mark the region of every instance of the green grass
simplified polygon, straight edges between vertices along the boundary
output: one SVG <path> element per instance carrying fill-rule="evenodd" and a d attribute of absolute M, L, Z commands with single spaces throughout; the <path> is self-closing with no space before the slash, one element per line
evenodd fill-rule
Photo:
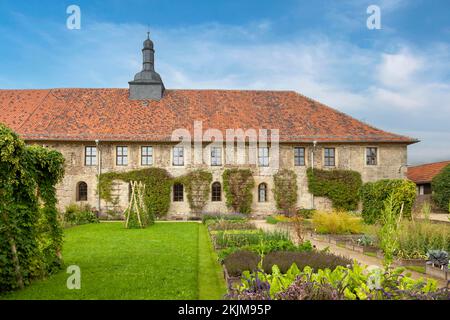
<path fill-rule="evenodd" d="M 364 252 L 364 256 L 365 255 L 372 257 L 377 257 L 377 253 L 373 252 Z"/>
<path fill-rule="evenodd" d="M 277 224 L 279 222 L 276 218 L 272 216 L 268 216 L 267 218 L 266 216 L 266 222 L 270 224 Z"/>
<path fill-rule="evenodd" d="M 66 286 L 68 275 L 65 269 L 45 280 L 36 281 L 23 290 L 0 297 L 6 299 L 212 299 L 220 299 L 225 292 L 225 283 L 219 271 L 220 267 L 214 257 L 205 227 L 197 223 L 158 223 L 145 229 L 124 229 L 123 223 L 101 223 L 75 227 L 65 230 L 65 241 L 63 252 L 65 266 L 78 265 L 81 269 L 81 290 L 69 290 Z"/>

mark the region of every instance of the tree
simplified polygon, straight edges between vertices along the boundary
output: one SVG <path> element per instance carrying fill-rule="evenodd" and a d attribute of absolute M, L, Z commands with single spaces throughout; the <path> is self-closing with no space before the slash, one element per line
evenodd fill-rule
<path fill-rule="evenodd" d="M 433 198 L 434 202 L 443 210 L 448 210 L 450 201 L 450 164 L 441 170 L 441 172 L 433 178 L 432 182 Z"/>

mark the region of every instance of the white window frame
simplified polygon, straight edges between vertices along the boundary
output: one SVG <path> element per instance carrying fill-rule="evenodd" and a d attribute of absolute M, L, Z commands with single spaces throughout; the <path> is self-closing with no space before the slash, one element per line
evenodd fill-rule
<path fill-rule="evenodd" d="M 128 150 L 128 146 L 116 146 L 116 166 L 128 166 L 129 162 L 128 161 L 129 154 Z M 121 159 L 121 163 L 119 163 L 119 159 Z M 119 150 L 121 150 L 120 154 L 119 151 Z M 124 153 L 125 150 L 125 155 Z M 125 162 L 124 160 L 125 158 Z"/>
<path fill-rule="evenodd" d="M 184 147 L 180 146 L 174 146 L 172 149 L 172 166 L 184 166 L 184 160 L 185 154 Z M 174 150 L 178 150 L 178 152 L 179 153 L 175 154 L 176 151 Z M 181 156 L 180 153 L 180 149 L 181 151 Z M 181 158 L 181 162 L 180 160 Z"/>
<path fill-rule="evenodd" d="M 141 166 L 152 166 L 153 164 L 153 155 L 154 153 L 153 146 L 141 146 L 140 150 L 141 152 L 141 157 L 140 163 L 141 161 Z M 144 163 L 144 159 L 146 159 L 147 163 Z M 146 150 L 145 154 L 144 151 L 144 150 Z"/>
<path fill-rule="evenodd" d="M 269 147 L 258 147 L 258 166 L 263 167 L 269 167 L 270 162 L 270 158 Z"/>

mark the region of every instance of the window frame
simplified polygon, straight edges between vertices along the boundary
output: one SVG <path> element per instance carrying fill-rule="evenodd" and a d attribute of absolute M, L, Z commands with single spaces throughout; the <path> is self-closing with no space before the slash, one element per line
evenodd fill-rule
<path fill-rule="evenodd" d="M 324 147 L 323 152 L 323 163 L 324 167 L 335 167 L 336 165 L 336 148 L 334 147 Z M 327 151 L 329 150 L 333 150 L 333 155 L 331 156 L 328 154 L 327 156 Z M 329 164 L 327 161 L 328 159 L 328 162 L 331 158 L 333 160 L 333 164 Z"/>
<path fill-rule="evenodd" d="M 267 184 L 263 182 L 258 185 L 258 201 L 259 203 L 263 203 L 268 202 L 268 196 L 267 192 L 268 188 Z M 264 200 L 261 196 L 261 192 L 264 191 Z"/>
<path fill-rule="evenodd" d="M 211 201 L 214 202 L 221 202 L 222 200 L 222 196 L 221 198 L 222 192 L 222 187 L 220 182 L 216 181 L 217 182 L 212 183 L 211 188 Z M 218 187 L 218 195 L 217 193 L 217 189 L 214 189 Z"/>
<path fill-rule="evenodd" d="M 128 161 L 129 152 L 128 154 L 128 146 L 116 146 L 116 166 L 128 166 L 129 162 Z M 119 159 L 123 160 L 122 161 L 122 163 L 119 163 Z M 124 154 L 123 150 L 126 150 L 126 154 Z M 119 148 L 121 151 L 120 155 L 119 153 Z M 126 163 L 124 163 L 124 159 L 126 159 Z"/>
<path fill-rule="evenodd" d="M 80 202 L 87 201 L 88 199 L 88 186 L 86 182 L 84 181 L 79 181 L 76 186 L 76 202 Z M 83 192 L 81 192 L 81 186 L 84 186 Z"/>
<path fill-rule="evenodd" d="M 154 153 L 153 146 L 141 146 L 141 166 L 152 166 L 153 164 L 153 155 Z M 150 151 L 150 154 L 144 154 L 144 149 L 147 149 L 147 153 L 149 148 Z M 144 163 L 144 159 L 150 159 L 150 161 L 146 163 Z"/>
<path fill-rule="evenodd" d="M 184 166 L 184 158 L 185 156 L 184 147 L 180 146 L 174 146 L 172 149 L 172 166 L 178 166 L 176 167 L 183 166 Z M 175 152 L 175 150 L 181 150 L 181 157 L 179 153 L 176 157 Z M 180 163 L 180 158 L 182 159 L 181 164 Z M 177 158 L 177 162 L 176 164 L 176 160 Z"/>
<path fill-rule="evenodd" d="M 173 192 L 172 201 L 175 202 L 184 202 L 184 185 L 180 183 L 177 183 L 173 185 Z M 176 188 L 181 187 L 181 190 L 180 190 Z M 181 195 L 179 194 L 181 191 Z"/>
<path fill-rule="evenodd" d="M 261 167 L 269 167 L 270 163 L 270 152 L 269 147 L 258 147 L 258 166 Z M 267 155 L 263 152 L 262 156 L 261 154 L 261 150 L 265 150 L 267 151 Z M 265 160 L 267 160 L 267 164 L 266 162 Z"/>
<path fill-rule="evenodd" d="M 366 147 L 365 150 L 365 165 L 368 166 L 372 167 L 374 166 L 378 166 L 378 147 Z M 375 163 L 369 163 L 369 154 L 368 155 L 369 150 L 375 150 L 375 155 L 371 154 L 370 157 L 372 157 L 372 159 L 370 159 L 375 161 L 373 162 Z M 374 155 L 374 159 L 373 158 L 373 157 Z"/>
<path fill-rule="evenodd" d="M 213 145 L 210 149 L 210 162 L 211 166 L 222 166 L 222 147 L 214 146 Z M 219 150 L 219 154 L 218 155 L 214 153 L 214 150 Z M 218 160 L 217 162 L 217 157 L 219 157 Z M 213 160 L 216 159 L 216 161 Z"/>
<path fill-rule="evenodd" d="M 85 150 L 84 156 L 85 154 L 85 160 L 84 162 L 85 166 L 97 166 L 98 164 L 98 154 L 97 147 L 95 146 L 85 146 Z M 92 154 L 92 149 L 93 150 L 95 150 L 95 155 Z M 90 163 L 88 163 L 88 159 L 90 159 Z M 91 151 L 89 154 L 88 151 L 89 150 Z M 95 162 L 94 164 L 93 160 L 94 158 Z"/>
<path fill-rule="evenodd" d="M 303 147 L 298 146 L 294 147 L 294 166 L 306 166 L 306 148 L 304 147 Z M 303 154 L 301 155 L 297 155 L 297 150 L 302 150 L 303 152 Z M 303 160 L 298 163 L 297 161 L 297 159 Z"/>

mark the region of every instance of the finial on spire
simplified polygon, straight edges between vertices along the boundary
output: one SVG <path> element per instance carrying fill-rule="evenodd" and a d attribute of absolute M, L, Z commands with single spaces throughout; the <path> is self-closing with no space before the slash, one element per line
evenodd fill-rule
<path fill-rule="evenodd" d="M 150 32 L 148 30 L 147 35 L 147 39 L 149 40 L 150 39 L 149 34 L 150 36 Z"/>

